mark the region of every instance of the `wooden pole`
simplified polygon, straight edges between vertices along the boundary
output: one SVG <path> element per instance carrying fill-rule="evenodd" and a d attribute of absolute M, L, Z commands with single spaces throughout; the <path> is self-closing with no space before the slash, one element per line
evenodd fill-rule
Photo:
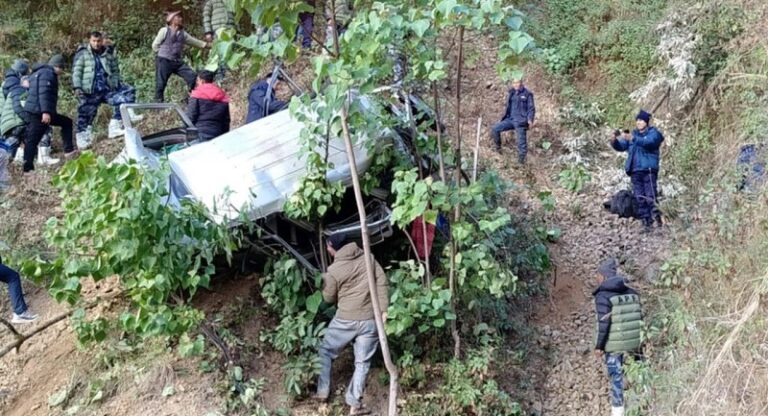
<path fill-rule="evenodd" d="M 477 176 L 478 162 L 478 158 L 480 142 L 481 129 L 482 117 L 479 117 L 477 123 L 476 144 L 475 142 L 474 157 L 473 168 L 472 181 L 476 183 Z"/>

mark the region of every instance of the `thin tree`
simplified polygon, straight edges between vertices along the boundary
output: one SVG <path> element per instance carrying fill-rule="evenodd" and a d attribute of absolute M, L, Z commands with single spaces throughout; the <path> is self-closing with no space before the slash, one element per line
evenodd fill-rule
<path fill-rule="evenodd" d="M 348 162 L 353 183 L 353 189 L 359 217 L 366 270 L 368 278 L 369 291 L 380 345 L 386 368 L 390 378 L 388 408 L 388 416 L 397 416 L 397 397 L 399 388 L 398 373 L 397 367 L 392 360 L 388 344 L 381 307 L 378 300 L 374 268 L 367 222 L 367 216 L 363 199 L 352 141 L 349 130 L 347 104 L 341 107 L 341 122 Z M 340 56 L 338 33 L 336 24 L 335 13 L 331 13 L 331 23 L 336 56 Z M 331 0 L 331 8 L 335 10 L 334 0 Z"/>

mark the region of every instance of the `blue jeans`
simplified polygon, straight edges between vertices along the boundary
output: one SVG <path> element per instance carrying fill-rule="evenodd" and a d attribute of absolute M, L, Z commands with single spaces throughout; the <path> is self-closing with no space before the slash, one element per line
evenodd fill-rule
<path fill-rule="evenodd" d="M 8 289 L 13 310 L 18 315 L 23 314 L 27 309 L 22 290 L 21 280 L 19 274 L 14 270 L 0 263 L 0 281 L 8 284 Z"/>
<path fill-rule="evenodd" d="M 498 150 L 501 146 L 501 134 L 502 132 L 514 130 L 517 137 L 518 160 L 524 163 L 527 153 L 527 126 L 521 124 L 510 119 L 505 119 L 493 126 L 491 132 L 494 143 Z"/>
<path fill-rule="evenodd" d="M 623 363 L 623 353 L 605 353 L 605 359 L 611 386 L 610 392 L 611 396 L 611 405 L 614 407 L 620 407 L 624 406 L 624 399 L 623 392 L 624 388 L 622 367 Z"/>
<path fill-rule="evenodd" d="M 321 369 L 318 380 L 317 395 L 323 397 L 328 397 L 330 393 L 332 361 L 337 358 L 339 354 L 350 342 L 354 341 L 355 370 L 345 395 L 346 403 L 350 406 L 360 406 L 371 361 L 378 348 L 378 336 L 374 319 L 359 321 L 334 318 L 326 330 L 324 338 L 319 350 Z"/>
<path fill-rule="evenodd" d="M 632 172 L 631 178 L 633 194 L 636 202 L 637 212 L 637 217 L 642 220 L 645 224 L 651 224 L 655 216 L 661 215 L 656 206 L 658 190 L 657 183 L 657 173 L 649 170 L 647 171 Z"/>

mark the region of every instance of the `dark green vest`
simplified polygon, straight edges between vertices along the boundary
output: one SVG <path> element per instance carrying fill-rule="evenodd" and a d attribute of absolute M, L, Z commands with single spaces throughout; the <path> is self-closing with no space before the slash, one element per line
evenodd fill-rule
<path fill-rule="evenodd" d="M 635 294 L 625 294 L 623 295 L 616 295 L 610 298 L 612 309 L 610 316 L 606 316 L 602 319 L 610 319 L 611 322 L 607 342 L 604 349 L 606 353 L 615 352 L 628 352 L 640 350 L 641 342 L 641 332 L 643 325 L 640 300 L 639 296 Z"/>

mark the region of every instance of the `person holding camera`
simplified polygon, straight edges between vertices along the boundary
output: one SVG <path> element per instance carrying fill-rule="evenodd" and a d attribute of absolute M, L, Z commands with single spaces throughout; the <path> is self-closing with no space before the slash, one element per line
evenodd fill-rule
<path fill-rule="evenodd" d="M 646 231 L 650 231 L 655 221 L 660 228 L 662 224 L 661 214 L 656 205 L 658 193 L 657 183 L 660 161 L 660 147 L 664 137 L 658 129 L 649 125 L 652 115 L 641 109 L 636 118 L 636 129 L 632 131 L 631 136 L 625 133 L 624 135 L 614 133 L 614 138 L 610 141 L 613 149 L 620 152 L 627 152 L 628 156 L 625 165 L 625 171 L 631 178 L 633 194 L 636 202 L 636 216 L 643 221 Z"/>

